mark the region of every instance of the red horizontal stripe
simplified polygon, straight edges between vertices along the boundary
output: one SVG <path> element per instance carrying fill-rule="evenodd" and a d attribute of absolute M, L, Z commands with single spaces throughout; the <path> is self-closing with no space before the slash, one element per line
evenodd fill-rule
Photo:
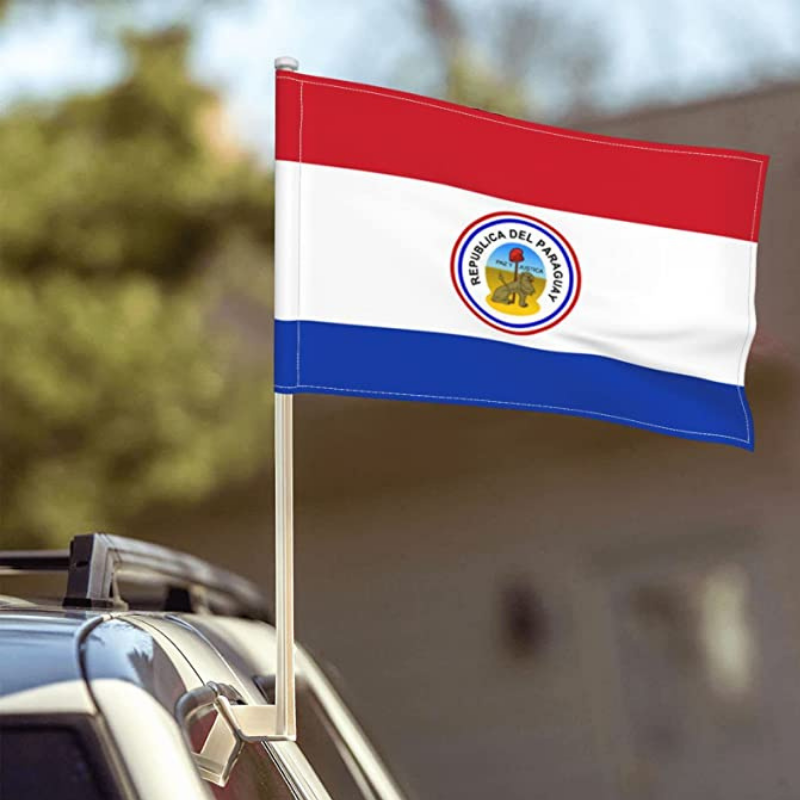
<path fill-rule="evenodd" d="M 281 71 L 277 73 L 276 155 L 278 159 L 377 172 L 436 182 L 534 206 L 757 241 L 767 156 L 730 150 L 657 144 L 595 135 L 529 123 L 415 95 L 358 84 Z"/>

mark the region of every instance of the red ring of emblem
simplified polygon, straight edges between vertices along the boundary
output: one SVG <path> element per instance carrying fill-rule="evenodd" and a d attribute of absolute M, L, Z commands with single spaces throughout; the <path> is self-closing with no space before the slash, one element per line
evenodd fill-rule
<path fill-rule="evenodd" d="M 572 311 L 579 297 L 581 289 L 581 273 L 579 264 L 576 254 L 566 238 L 554 227 L 540 219 L 517 212 L 508 211 L 491 213 L 471 222 L 460 234 L 452 250 L 451 257 L 451 279 L 454 287 L 460 299 L 473 315 L 489 326 L 505 333 L 524 336 L 531 335 L 547 330 L 561 323 Z M 512 330 L 498 325 L 482 316 L 464 296 L 458 284 L 456 272 L 456 261 L 458 249 L 466 236 L 475 226 L 493 218 L 504 216 L 518 217 L 529 220 L 549 230 L 568 250 L 573 262 L 575 275 L 575 287 L 574 295 L 565 311 L 556 319 L 544 326 L 530 330 Z"/>

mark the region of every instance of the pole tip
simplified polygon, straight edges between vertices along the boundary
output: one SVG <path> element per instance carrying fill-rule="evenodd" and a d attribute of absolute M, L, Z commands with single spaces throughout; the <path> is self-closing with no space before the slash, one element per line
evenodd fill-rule
<path fill-rule="evenodd" d="M 298 60 L 290 56 L 283 56 L 275 58 L 274 65 L 276 70 L 281 70 L 298 71 L 299 67 L 299 63 Z"/>

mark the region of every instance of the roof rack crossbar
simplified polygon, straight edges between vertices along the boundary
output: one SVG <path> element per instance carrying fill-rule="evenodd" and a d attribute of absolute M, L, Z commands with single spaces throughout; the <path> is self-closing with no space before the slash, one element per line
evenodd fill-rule
<path fill-rule="evenodd" d="M 180 588 L 185 590 L 188 596 L 197 595 L 205 600 L 213 595 L 234 604 L 239 614 L 260 619 L 270 619 L 271 614 L 261 594 L 255 585 L 236 574 L 213 566 L 194 556 L 157 545 L 103 533 L 93 533 L 75 536 L 70 544 L 67 588 L 63 603 L 65 607 L 104 608 L 127 608 L 117 591 L 117 579 L 120 574 L 135 577 L 161 578 L 169 589 Z"/>
<path fill-rule="evenodd" d="M 69 564 L 69 550 L 64 550 L 16 551 L 0 551 L 0 575 L 11 575 L 24 573 L 31 574 L 59 571 L 67 571 Z"/>

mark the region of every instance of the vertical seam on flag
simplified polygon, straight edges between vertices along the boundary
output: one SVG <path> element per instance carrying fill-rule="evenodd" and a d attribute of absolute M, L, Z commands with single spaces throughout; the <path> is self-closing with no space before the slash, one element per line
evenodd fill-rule
<path fill-rule="evenodd" d="M 763 162 L 759 162 L 759 170 L 758 174 L 755 198 L 751 230 L 751 240 L 755 236 L 758 217 L 758 212 L 763 193 L 762 172 L 763 174 Z"/>
<path fill-rule="evenodd" d="M 753 312 L 754 308 L 753 285 L 753 277 L 755 272 L 757 256 L 757 248 L 753 247 L 748 270 L 748 285 L 747 298 L 748 308 L 747 312 L 748 324 L 739 360 L 739 380 L 744 383 L 747 356 L 754 337 L 754 327 Z M 739 385 L 738 390 L 740 402 L 744 416 L 747 435 L 747 443 L 750 444 L 751 438 L 751 431 L 749 417 L 744 397 L 743 387 Z"/>
<path fill-rule="evenodd" d="M 746 439 L 743 440 L 749 445 L 751 442 L 751 434 L 747 410 L 744 399 L 742 387 L 737 387 L 737 392 L 740 402 L 745 422 L 746 432 Z"/>
<path fill-rule="evenodd" d="M 633 144 L 602 139 L 546 129 L 538 126 L 534 123 L 517 123 L 446 106 L 396 95 L 390 90 L 383 92 L 338 85 L 286 75 L 278 75 L 279 79 L 291 80 L 298 83 L 319 86 L 323 88 L 373 95 L 392 100 L 433 108 L 441 111 L 469 117 L 482 121 L 515 128 L 537 134 L 541 134 L 613 147 L 683 155 L 701 156 L 751 162 L 763 165 L 763 160 L 730 153 L 714 153 L 687 149 L 650 146 L 643 144 Z"/>
<path fill-rule="evenodd" d="M 303 84 L 301 81 L 299 96 L 298 154 L 299 158 L 298 168 L 297 213 L 297 308 L 298 323 L 297 327 L 296 354 L 296 383 L 299 388 L 301 382 L 301 286 L 302 282 L 301 261 L 301 249 L 302 237 L 301 233 L 302 217 L 302 175 L 303 153 L 303 125 L 304 119 Z"/>
<path fill-rule="evenodd" d="M 753 312 L 754 308 L 753 285 L 753 277 L 756 267 L 757 249 L 754 245 L 748 270 L 747 313 L 748 324 L 740 355 L 738 371 L 740 382 L 744 384 L 747 355 L 754 336 Z M 756 187 L 751 230 L 751 239 L 755 237 L 758 212 L 761 203 L 763 191 L 763 184 L 762 180 L 764 163 L 760 160 Z M 750 422 L 744 395 L 743 387 L 739 385 L 738 394 L 745 422 L 747 444 L 751 443 L 751 431 Z"/>

